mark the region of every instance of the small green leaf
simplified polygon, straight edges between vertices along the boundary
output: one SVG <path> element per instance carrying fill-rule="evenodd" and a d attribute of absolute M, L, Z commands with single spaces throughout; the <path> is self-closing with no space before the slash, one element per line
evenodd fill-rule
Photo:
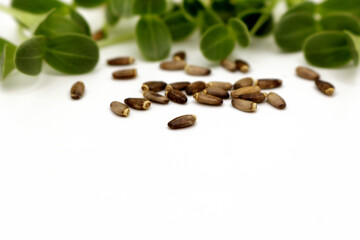
<path fill-rule="evenodd" d="M 37 14 L 46 13 L 53 9 L 56 9 L 61 7 L 65 5 L 64 4 L 57 0 L 12 0 L 12 2 L 11 6 L 14 8 L 25 11 L 31 13 Z"/>
<path fill-rule="evenodd" d="M 360 5 L 358 0 L 326 0 L 321 4 L 319 9 L 320 11 L 320 13 L 325 14 L 333 12 L 350 12 L 354 14 L 359 17 L 360 17 Z"/>
<path fill-rule="evenodd" d="M 16 47 L 15 45 L 5 40 L 0 38 L 0 76 L 2 80 L 6 78 L 13 70 L 15 67 L 15 63 L 14 63 Z"/>
<path fill-rule="evenodd" d="M 350 13 L 333 13 L 323 16 L 320 22 L 324 30 L 331 30 L 342 31 L 347 30 L 356 34 L 360 34 L 360 19 L 354 15 Z"/>
<path fill-rule="evenodd" d="M 348 31 L 345 31 L 345 35 L 346 34 L 348 38 L 348 42 L 350 47 L 351 53 L 352 53 L 355 65 L 358 65 L 360 60 L 360 36 L 354 34 Z"/>
<path fill-rule="evenodd" d="M 166 25 L 162 20 L 155 16 L 148 15 L 141 18 L 137 24 L 136 29 L 136 33 L 137 43 L 141 52 L 146 59 L 153 61 L 160 60 L 165 58 L 169 55 L 171 48 L 171 35 Z"/>
<path fill-rule="evenodd" d="M 200 26 L 201 34 L 203 34 L 210 28 L 215 25 L 222 24 L 223 22 L 219 16 L 213 10 L 209 9 L 205 9 L 198 12 L 198 25 Z"/>
<path fill-rule="evenodd" d="M 71 8 L 69 8 L 70 15 L 71 19 L 75 21 L 84 31 L 87 34 L 85 35 L 91 36 L 91 31 L 90 27 L 88 23 L 81 14 L 80 14 L 75 10 Z"/>
<path fill-rule="evenodd" d="M 316 66 L 330 68 L 340 67 L 346 65 L 353 58 L 346 34 L 340 32 L 332 31 L 327 31 L 314 34 L 307 39 L 304 44 L 304 53 L 306 58 L 308 62 Z"/>
<path fill-rule="evenodd" d="M 136 14 L 140 15 L 153 14 L 161 14 L 165 12 L 166 10 L 166 0 L 134 0 L 133 7 L 133 13 Z"/>
<path fill-rule="evenodd" d="M 75 3 L 82 7 L 89 8 L 95 7 L 99 5 L 100 5 L 106 1 L 104 0 L 75 0 Z"/>
<path fill-rule="evenodd" d="M 261 10 L 251 10 L 243 12 L 239 17 L 247 26 L 249 30 L 253 35 L 258 36 L 265 36 L 271 33 L 273 25 L 273 20 L 272 16 L 269 12 L 259 9 Z"/>
<path fill-rule="evenodd" d="M 181 10 L 176 10 L 178 11 L 171 12 L 167 14 L 164 18 L 164 21 L 170 31 L 172 38 L 173 41 L 179 41 L 185 39 L 191 35 L 194 31 L 196 27 L 196 25 L 195 21 L 188 18 Z"/>
<path fill-rule="evenodd" d="M 230 31 L 228 27 L 221 25 L 216 25 L 209 29 L 203 36 L 200 44 L 200 48 L 204 56 L 208 59 L 214 61 L 220 61 L 224 59 L 230 55 L 233 50 L 235 46 L 236 41 L 233 35 Z"/>
<path fill-rule="evenodd" d="M 289 9 L 283 16 L 283 17 L 294 13 L 300 13 L 304 12 L 312 14 L 315 14 L 316 8 L 316 4 L 312 2 L 303 2 L 303 3 L 296 5 Z"/>
<path fill-rule="evenodd" d="M 192 17 L 196 18 L 200 11 L 204 10 L 205 8 L 202 2 L 198 0 L 183 0 L 182 7 L 184 11 Z"/>
<path fill-rule="evenodd" d="M 231 18 L 228 23 L 228 24 L 235 35 L 238 42 L 242 47 L 245 47 L 249 46 L 250 42 L 250 34 L 244 22 L 237 18 Z"/>

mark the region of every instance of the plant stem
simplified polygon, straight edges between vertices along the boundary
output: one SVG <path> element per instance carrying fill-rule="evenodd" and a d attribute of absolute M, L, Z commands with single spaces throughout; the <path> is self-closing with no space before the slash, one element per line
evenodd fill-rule
<path fill-rule="evenodd" d="M 101 40 L 97 42 L 99 47 L 101 47 L 101 48 L 110 46 L 127 41 L 133 39 L 135 35 L 134 33 L 127 33 L 129 34 L 125 34 L 114 37 Z"/>

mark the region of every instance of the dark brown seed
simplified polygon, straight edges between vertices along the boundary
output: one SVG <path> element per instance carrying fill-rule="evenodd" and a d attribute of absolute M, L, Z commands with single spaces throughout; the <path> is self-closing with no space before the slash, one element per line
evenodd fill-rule
<path fill-rule="evenodd" d="M 196 81 L 198 82 L 194 82 L 189 85 L 186 89 L 186 94 L 188 95 L 192 95 L 198 92 L 200 92 L 206 88 L 206 83 L 202 81 Z"/>
<path fill-rule="evenodd" d="M 228 59 L 225 59 L 221 61 L 221 65 L 226 69 L 231 72 L 235 72 L 237 70 L 237 66 L 235 62 Z"/>
<path fill-rule="evenodd" d="M 185 69 L 186 63 L 185 61 L 177 60 L 178 61 L 172 60 L 174 61 L 166 61 L 161 63 L 160 66 L 161 69 L 170 71 L 183 70 Z"/>
<path fill-rule="evenodd" d="M 197 76 L 206 76 L 211 74 L 211 70 L 207 68 L 203 67 L 196 66 L 192 65 L 187 65 L 185 68 L 185 72 L 190 75 Z"/>
<path fill-rule="evenodd" d="M 122 70 L 114 72 L 113 74 L 113 78 L 115 79 L 124 80 L 133 79 L 137 77 L 137 70 L 135 69 L 125 69 L 127 70 Z"/>
<path fill-rule="evenodd" d="M 297 75 L 302 78 L 310 80 L 319 80 L 320 76 L 320 75 L 311 69 L 305 67 L 301 67 L 301 66 L 296 69 L 296 71 Z"/>
<path fill-rule="evenodd" d="M 71 98 L 75 100 L 77 100 L 83 97 L 85 90 L 85 86 L 83 82 L 79 81 L 80 82 L 76 82 L 72 87 L 70 92 L 71 94 Z"/>
<path fill-rule="evenodd" d="M 320 80 L 316 80 L 315 83 L 318 89 L 323 93 L 329 96 L 332 96 L 334 94 L 335 88 L 333 85 L 327 82 Z"/>
<path fill-rule="evenodd" d="M 248 100 L 256 103 L 260 103 L 264 102 L 266 98 L 266 94 L 262 93 L 252 93 L 248 94 L 240 95 L 239 98 L 240 99 Z"/>
<path fill-rule="evenodd" d="M 239 80 L 234 84 L 234 88 L 235 90 L 239 88 L 248 87 L 253 85 L 254 81 L 252 78 L 244 78 Z"/>
<path fill-rule="evenodd" d="M 176 52 L 173 56 L 173 60 L 178 61 L 182 61 L 180 60 L 185 61 L 186 59 L 186 53 L 183 51 L 178 51 L 180 52 Z"/>
<path fill-rule="evenodd" d="M 240 95 L 255 93 L 259 93 L 261 90 L 259 86 L 251 86 L 247 87 L 239 88 L 237 89 L 232 92 L 231 93 L 231 97 L 234 98 L 239 98 Z"/>
<path fill-rule="evenodd" d="M 259 86 L 262 89 L 271 89 L 279 87 L 282 85 L 282 80 L 276 79 L 261 79 L 257 80 L 257 81 L 255 85 Z"/>
<path fill-rule="evenodd" d="M 210 87 L 203 90 L 203 92 L 223 99 L 228 99 L 229 97 L 229 93 L 225 89 L 217 87 Z"/>
<path fill-rule="evenodd" d="M 152 102 L 160 103 L 161 104 L 165 104 L 169 103 L 169 99 L 165 96 L 164 96 L 152 91 L 144 91 L 143 94 L 144 97 L 148 100 Z"/>
<path fill-rule="evenodd" d="M 246 100 L 242 99 L 233 99 L 232 102 L 233 107 L 234 107 L 239 110 L 246 112 L 255 112 L 257 109 L 257 104 L 251 101 Z"/>
<path fill-rule="evenodd" d="M 168 123 L 168 127 L 172 129 L 179 129 L 189 127 L 194 125 L 197 119 L 198 118 L 194 115 L 185 115 L 176 118 L 172 120 Z"/>
<path fill-rule="evenodd" d="M 286 107 L 286 103 L 282 97 L 277 94 L 273 92 L 270 92 L 267 96 L 267 102 L 268 102 L 273 106 L 276 108 L 280 109 L 284 109 Z"/>
<path fill-rule="evenodd" d="M 108 65 L 119 66 L 126 65 L 130 65 L 134 63 L 135 59 L 132 57 L 116 57 L 118 58 L 109 59 L 107 62 Z"/>
<path fill-rule="evenodd" d="M 228 82 L 216 81 L 211 81 L 213 82 L 209 82 L 207 85 L 207 87 L 217 87 L 222 88 L 227 91 L 232 89 L 232 84 Z"/>
<path fill-rule="evenodd" d="M 245 73 L 247 73 L 248 72 L 250 67 L 248 63 L 245 61 L 238 59 L 235 61 L 237 69 L 242 72 Z"/>
<path fill-rule="evenodd" d="M 221 98 L 208 94 L 201 92 L 203 93 L 197 93 L 193 96 L 198 103 L 200 103 L 208 105 L 219 106 L 223 104 L 223 100 Z"/>
<path fill-rule="evenodd" d="M 142 88 L 143 91 L 151 91 L 158 92 L 164 90 L 167 85 L 168 84 L 162 81 L 151 81 L 143 83 Z"/>
<path fill-rule="evenodd" d="M 185 104 L 187 101 L 188 100 L 186 95 L 182 92 L 178 90 L 174 89 L 172 89 L 166 92 L 166 96 L 172 101 L 176 103 L 183 104 Z"/>
<path fill-rule="evenodd" d="M 104 38 L 105 36 L 105 34 L 103 30 L 100 30 L 96 32 L 92 35 L 92 39 L 95 41 L 98 41 Z"/>
<path fill-rule="evenodd" d="M 177 82 L 169 84 L 168 84 L 166 88 L 166 92 L 167 91 L 171 89 L 181 90 L 179 91 L 181 91 L 186 89 L 190 84 L 190 82 Z"/>
<path fill-rule="evenodd" d="M 146 110 L 150 108 L 151 104 L 151 102 L 146 99 L 142 98 L 128 98 L 124 100 L 125 104 L 129 106 L 131 108 L 138 110 Z"/>
<path fill-rule="evenodd" d="M 127 117 L 129 115 L 130 111 L 130 110 L 127 105 L 124 104 L 116 101 L 113 101 L 110 105 L 111 110 L 116 114 L 119 116 Z"/>

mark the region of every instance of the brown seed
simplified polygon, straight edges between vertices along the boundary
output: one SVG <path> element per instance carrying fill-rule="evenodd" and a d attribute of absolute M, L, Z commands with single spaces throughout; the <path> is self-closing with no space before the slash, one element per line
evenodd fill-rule
<path fill-rule="evenodd" d="M 264 102 L 266 98 L 266 94 L 262 93 L 249 93 L 251 94 L 247 94 L 241 95 L 240 94 L 239 99 L 242 99 L 252 101 L 256 103 L 260 103 Z"/>
<path fill-rule="evenodd" d="M 176 52 L 173 56 L 173 60 L 178 61 L 182 61 L 180 60 L 185 61 L 186 59 L 186 53 L 183 51 L 178 51 L 180 52 Z"/>
<path fill-rule="evenodd" d="M 257 80 L 257 81 L 255 85 L 259 86 L 262 89 L 271 89 L 279 87 L 282 85 L 282 80 L 276 79 L 261 79 Z"/>
<path fill-rule="evenodd" d="M 113 101 L 110 105 L 111 110 L 116 114 L 119 116 L 127 117 L 129 115 L 130 111 L 130 110 L 127 105 L 124 104 L 116 101 Z"/>
<path fill-rule="evenodd" d="M 113 74 L 113 78 L 115 79 L 124 80 L 133 79 L 137 77 L 137 70 L 135 69 L 125 69 L 127 70 L 122 70 L 114 72 Z"/>
<path fill-rule="evenodd" d="M 169 103 L 169 99 L 165 96 L 164 96 L 152 91 L 144 91 L 143 94 L 144 97 L 148 100 L 152 102 L 160 103 L 161 104 L 165 104 Z"/>
<path fill-rule="evenodd" d="M 181 91 L 186 89 L 190 84 L 190 82 L 174 82 L 176 83 L 172 83 L 167 85 L 165 90 L 167 91 L 171 89 L 181 90 L 179 91 Z"/>
<path fill-rule="evenodd" d="M 186 89 L 186 94 L 188 95 L 192 95 L 198 92 L 200 92 L 206 88 L 206 83 L 202 81 L 196 81 L 198 82 L 194 82 L 189 85 Z"/>
<path fill-rule="evenodd" d="M 172 129 L 179 129 L 189 127 L 194 125 L 197 119 L 198 118 L 194 115 L 185 115 L 178 117 L 172 120 L 168 123 L 168 127 Z"/>
<path fill-rule="evenodd" d="M 207 68 L 203 67 L 196 66 L 192 65 L 187 65 L 185 68 L 185 72 L 190 75 L 199 76 L 206 76 L 211 74 L 211 70 Z"/>
<path fill-rule="evenodd" d="M 203 92 L 223 99 L 228 99 L 229 97 L 229 93 L 225 89 L 217 87 L 210 87 L 203 90 Z"/>
<path fill-rule="evenodd" d="M 255 112 L 257 109 L 257 104 L 254 102 L 242 99 L 233 99 L 232 102 L 233 107 L 234 107 L 239 110 L 246 112 Z"/>
<path fill-rule="evenodd" d="M 276 108 L 280 109 L 284 109 L 286 107 L 286 103 L 282 97 L 277 94 L 273 92 L 270 92 L 267 96 L 267 102 L 268 102 L 273 106 Z"/>
<path fill-rule="evenodd" d="M 227 91 L 232 89 L 232 84 L 228 82 L 216 81 L 211 81 L 213 82 L 209 82 L 207 85 L 207 87 L 217 87 L 222 88 Z"/>
<path fill-rule="evenodd" d="M 107 62 L 108 65 L 118 66 L 129 65 L 133 64 L 135 60 L 133 57 L 116 57 L 118 58 L 109 59 Z"/>
<path fill-rule="evenodd" d="M 161 63 L 160 66 L 161 69 L 166 70 L 172 71 L 177 70 L 184 70 L 186 65 L 186 62 L 181 60 L 175 60 L 171 61 L 166 61 Z"/>
<path fill-rule="evenodd" d="M 146 99 L 142 98 L 128 98 L 124 100 L 125 104 L 129 106 L 131 108 L 138 110 L 146 110 L 150 108 L 151 104 L 151 102 Z"/>
<path fill-rule="evenodd" d="M 239 98 L 240 95 L 255 93 L 257 93 L 261 91 L 260 87 L 258 86 L 248 86 L 250 87 L 245 87 L 237 89 L 232 92 L 231 93 L 231 97 L 234 98 Z"/>
<path fill-rule="evenodd" d="M 237 69 L 242 72 L 245 73 L 247 73 L 248 72 L 250 67 L 248 63 L 245 61 L 238 59 L 235 61 Z"/>
<path fill-rule="evenodd" d="M 201 92 L 203 93 L 195 93 L 193 97 L 194 97 L 197 102 L 200 103 L 208 105 L 219 106 L 223 104 L 223 100 L 221 98 L 208 94 Z"/>
<path fill-rule="evenodd" d="M 168 84 L 162 81 L 151 81 L 143 83 L 142 88 L 143 91 L 151 91 L 158 92 L 164 90 L 167 85 Z"/>
<path fill-rule="evenodd" d="M 105 34 L 103 30 L 100 30 L 96 32 L 92 35 L 92 39 L 95 41 L 98 41 L 104 38 L 105 38 Z"/>
<path fill-rule="evenodd" d="M 225 59 L 221 61 L 221 65 L 226 69 L 231 72 L 235 72 L 237 70 L 237 66 L 235 62 L 228 59 Z"/>
<path fill-rule="evenodd" d="M 335 88 L 333 85 L 327 82 L 320 80 L 316 80 L 315 83 L 318 89 L 323 93 L 329 96 L 332 96 L 334 94 Z"/>
<path fill-rule="evenodd" d="M 244 78 L 239 80 L 234 84 L 234 88 L 235 90 L 239 88 L 248 87 L 253 85 L 254 81 L 252 78 Z"/>
<path fill-rule="evenodd" d="M 301 67 L 301 66 L 296 69 L 296 71 L 297 75 L 302 78 L 310 80 L 319 80 L 320 76 L 320 75 L 311 69 L 305 67 Z"/>
<path fill-rule="evenodd" d="M 70 92 L 71 96 L 72 99 L 77 100 L 83 97 L 85 90 L 85 86 L 83 82 L 79 81 L 80 82 L 76 82 L 72 87 Z"/>
<path fill-rule="evenodd" d="M 188 100 L 186 95 L 182 92 L 178 90 L 174 89 L 172 89 L 166 92 L 166 96 L 172 101 L 176 103 L 183 104 L 185 104 L 187 101 Z"/>

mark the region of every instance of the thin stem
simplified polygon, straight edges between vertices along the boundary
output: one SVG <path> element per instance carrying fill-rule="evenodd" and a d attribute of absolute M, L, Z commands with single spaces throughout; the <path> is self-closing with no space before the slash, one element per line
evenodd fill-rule
<path fill-rule="evenodd" d="M 100 48 L 111 46 L 120 43 L 130 40 L 134 38 L 134 33 L 127 33 L 129 34 L 125 34 L 118 36 L 101 40 L 97 42 L 99 47 L 102 47 Z"/>

